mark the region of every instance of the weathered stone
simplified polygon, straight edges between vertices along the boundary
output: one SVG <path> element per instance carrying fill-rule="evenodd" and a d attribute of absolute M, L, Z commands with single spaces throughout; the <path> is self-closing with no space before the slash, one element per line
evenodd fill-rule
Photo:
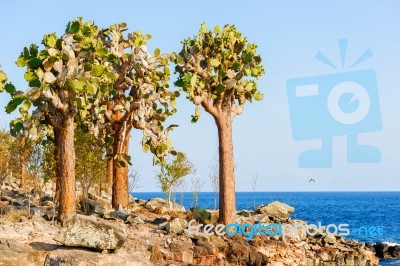
<path fill-rule="evenodd" d="M 167 201 L 165 199 L 159 198 L 151 198 L 153 199 L 149 199 L 144 205 L 149 211 L 153 212 L 157 207 L 167 205 Z"/>
<path fill-rule="evenodd" d="M 389 246 L 386 244 L 379 242 L 374 245 L 374 246 L 376 254 L 379 258 L 390 258 L 390 254 L 389 256 L 388 251 Z"/>
<path fill-rule="evenodd" d="M 46 257 L 44 264 L 44 266 L 64 265 L 85 266 L 113 266 L 111 265 L 126 266 L 134 265 L 137 266 L 148 266 L 153 265 L 150 261 L 148 256 L 144 256 L 143 253 L 125 254 L 102 254 L 94 252 L 84 250 L 70 249 L 57 249 L 57 250 L 50 252 Z"/>
<path fill-rule="evenodd" d="M 159 198 L 152 198 L 145 202 L 144 207 L 150 211 L 153 212 L 159 207 L 163 207 L 167 208 L 163 210 L 165 210 L 179 212 L 184 212 L 185 210 L 184 206 L 177 204 L 172 203 L 168 204 L 168 203 L 165 199 Z"/>
<path fill-rule="evenodd" d="M 176 218 L 167 223 L 166 227 L 166 231 L 169 233 L 174 233 L 178 234 L 183 232 L 188 226 L 188 222 L 184 219 L 178 218 Z"/>
<path fill-rule="evenodd" d="M 393 246 L 389 247 L 388 252 L 389 250 L 389 252 L 393 259 L 394 258 L 399 258 L 400 260 L 400 245 L 395 245 L 397 246 Z"/>
<path fill-rule="evenodd" d="M 51 220 L 56 219 L 56 214 L 52 211 L 46 211 L 43 216 L 43 218 L 47 221 L 53 221 Z"/>
<path fill-rule="evenodd" d="M 248 217 L 252 214 L 248 211 L 243 210 L 241 211 L 240 211 L 236 214 L 238 215 L 246 217 Z"/>
<path fill-rule="evenodd" d="M 182 262 L 188 264 L 192 264 L 193 262 L 193 252 L 192 243 L 190 239 L 186 239 L 185 241 L 172 241 L 169 246 L 169 248 L 173 255 L 173 260 L 180 262 Z"/>
<path fill-rule="evenodd" d="M 13 198 L 4 195 L 0 196 L 0 201 L 5 201 L 9 202 L 13 200 L 11 199 Z"/>
<path fill-rule="evenodd" d="M 117 209 L 114 211 L 110 213 L 110 217 L 115 219 L 119 219 L 125 221 L 126 221 L 129 215 L 127 215 L 124 211 L 123 207 L 120 205 L 118 205 Z"/>
<path fill-rule="evenodd" d="M 11 206 L 20 207 L 24 205 L 23 202 L 17 200 L 13 200 L 10 202 Z"/>
<path fill-rule="evenodd" d="M 105 208 L 103 205 L 96 201 L 91 199 L 83 199 L 80 203 L 82 212 L 83 211 L 85 211 L 89 214 L 93 214 L 93 213 L 97 214 L 101 216 L 104 215 L 105 209 Z"/>
<path fill-rule="evenodd" d="M 266 206 L 257 209 L 259 213 L 268 215 L 271 219 L 271 217 L 276 221 L 287 221 L 289 218 L 290 214 L 294 212 L 294 208 L 286 204 L 276 201 L 271 203 Z"/>
<path fill-rule="evenodd" d="M 92 216 L 88 216 L 76 215 L 71 221 L 66 224 L 55 237 L 54 240 L 58 241 L 66 246 L 87 247 L 102 250 L 113 250 L 122 246 L 126 239 L 127 235 L 126 231 L 122 228 L 114 225 L 105 221 L 100 221 Z"/>
<path fill-rule="evenodd" d="M 42 207 L 43 206 L 50 207 L 54 206 L 54 205 L 53 201 L 45 201 L 41 202 Z"/>
<path fill-rule="evenodd" d="M 133 224 L 144 224 L 145 222 L 139 217 L 135 215 L 129 215 L 127 219 L 126 218 L 126 223 Z"/>

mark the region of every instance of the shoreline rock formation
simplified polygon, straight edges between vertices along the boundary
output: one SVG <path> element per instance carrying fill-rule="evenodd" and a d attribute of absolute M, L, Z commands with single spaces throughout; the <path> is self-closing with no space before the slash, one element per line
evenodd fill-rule
<path fill-rule="evenodd" d="M 188 232 L 188 222 L 194 219 L 205 224 L 217 224 L 218 212 L 214 210 L 206 210 L 196 207 L 186 212 L 182 206 L 178 205 L 168 207 L 163 199 L 139 200 L 132 199 L 128 209 L 113 210 L 101 201 L 91 198 L 89 204 L 92 211 L 90 216 L 78 215 L 63 228 L 57 224 L 42 218 L 52 213 L 51 198 L 47 196 L 38 204 L 29 203 L 30 208 L 38 208 L 28 212 L 23 196 L 17 191 L 2 191 L 1 197 L 0 240 L 0 265 L 164 265 L 274 265 L 281 266 L 302 265 L 306 266 L 319 265 L 323 266 L 338 265 L 378 265 L 378 259 L 373 246 L 349 240 L 337 235 L 333 236 L 317 234 L 313 236 L 305 235 L 301 233 L 284 239 L 278 236 L 255 236 L 248 242 L 244 236 L 193 235 Z M 290 224 L 299 223 L 308 224 L 304 221 L 290 220 L 290 214 L 295 210 L 286 204 L 275 202 L 258 209 L 257 213 L 246 211 L 239 212 L 236 219 L 240 224 L 271 223 L 283 221 Z M 19 201 L 23 204 L 14 204 Z"/>

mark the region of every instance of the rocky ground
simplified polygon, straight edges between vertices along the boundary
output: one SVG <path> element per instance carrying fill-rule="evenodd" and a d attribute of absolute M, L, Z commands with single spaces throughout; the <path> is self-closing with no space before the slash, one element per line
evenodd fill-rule
<path fill-rule="evenodd" d="M 169 206 L 164 199 L 152 199 L 148 201 L 132 199 L 128 209 L 110 210 L 108 195 L 97 197 L 92 194 L 91 199 L 78 203 L 77 208 L 82 209 L 85 205 L 90 216 L 79 215 L 63 228 L 52 220 L 54 212 L 52 197 L 46 195 L 32 202 L 11 186 L 3 185 L 0 196 L 0 265 L 179 265 L 317 265 L 379 265 L 373 246 L 345 239 L 339 236 L 325 236 L 318 234 L 313 237 L 302 234 L 287 238 L 264 236 L 257 236 L 248 242 L 244 236 L 196 236 L 188 232 L 188 221 L 194 219 L 205 224 L 217 224 L 217 212 L 196 208 L 186 212 L 181 205 Z M 284 204 L 276 202 L 259 209 L 258 213 L 240 212 L 237 216 L 238 222 L 254 224 L 258 222 L 268 223 L 281 221 L 287 223 L 306 223 L 302 221 L 291 220 L 289 216 L 294 209 Z M 390 248 L 391 254 L 398 254 L 398 249 Z M 384 247 L 381 251 L 385 254 Z"/>

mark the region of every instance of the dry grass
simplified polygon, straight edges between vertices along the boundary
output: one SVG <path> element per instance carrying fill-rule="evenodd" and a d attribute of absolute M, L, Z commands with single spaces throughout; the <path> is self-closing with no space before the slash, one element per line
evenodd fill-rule
<path fill-rule="evenodd" d="M 10 211 L 3 215 L 2 216 L 3 219 L 10 221 L 14 223 L 19 221 L 21 217 L 29 218 L 29 214 L 27 210 L 10 210 Z"/>

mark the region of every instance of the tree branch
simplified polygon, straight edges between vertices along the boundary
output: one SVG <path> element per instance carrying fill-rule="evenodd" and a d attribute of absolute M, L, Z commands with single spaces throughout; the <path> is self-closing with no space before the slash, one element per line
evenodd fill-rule
<path fill-rule="evenodd" d="M 202 98 L 201 104 L 205 110 L 215 117 L 217 117 L 219 112 L 218 111 L 218 110 L 212 103 L 209 98 L 208 93 L 207 93 L 203 91 L 202 94 Z"/>
<path fill-rule="evenodd" d="M 56 109 L 64 114 L 67 110 L 67 105 L 61 102 L 60 98 L 55 96 L 49 91 L 46 91 L 41 94 L 43 100 L 47 102 L 53 106 Z"/>

